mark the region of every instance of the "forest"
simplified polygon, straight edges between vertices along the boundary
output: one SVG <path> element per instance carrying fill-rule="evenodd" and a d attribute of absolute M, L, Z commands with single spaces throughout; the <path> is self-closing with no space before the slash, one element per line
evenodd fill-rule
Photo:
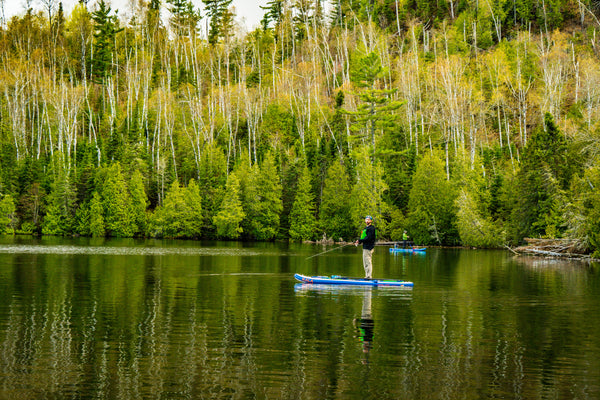
<path fill-rule="evenodd" d="M 130 0 L 131 17 L 123 18 L 104 0 L 79 2 L 68 16 L 57 0 L 41 0 L 42 7 L 2 21 L 0 32 L 0 234 L 178 238 L 271 241 L 352 240 L 358 236 L 365 214 L 373 215 L 379 239 L 399 240 L 405 229 L 416 244 L 494 248 L 522 242 L 524 238 L 566 238 L 578 241 L 586 253 L 600 253 L 600 0 L 269 0 L 260 26 L 250 32 L 240 26 L 231 0 L 202 0 L 202 11 L 190 0 Z"/>

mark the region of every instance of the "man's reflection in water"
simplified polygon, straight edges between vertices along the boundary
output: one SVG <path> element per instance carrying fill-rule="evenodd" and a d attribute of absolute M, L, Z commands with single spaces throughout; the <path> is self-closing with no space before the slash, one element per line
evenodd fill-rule
<path fill-rule="evenodd" d="M 372 319 L 371 304 L 372 289 L 370 288 L 363 293 L 363 301 L 361 317 L 354 320 L 354 323 L 358 330 L 358 337 L 362 343 L 363 347 L 363 351 L 367 357 L 363 361 L 364 363 L 368 363 L 368 354 L 372 346 L 374 331 L 374 320 Z"/>

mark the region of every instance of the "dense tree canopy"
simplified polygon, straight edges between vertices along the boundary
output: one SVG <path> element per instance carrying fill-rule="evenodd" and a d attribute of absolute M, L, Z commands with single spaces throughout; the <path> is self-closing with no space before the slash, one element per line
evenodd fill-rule
<path fill-rule="evenodd" d="M 204 0 L 205 16 L 188 0 L 136 4 L 135 17 L 124 21 L 103 0 L 91 7 L 83 1 L 69 14 L 31 10 L 8 21 L 0 29 L 0 233 L 107 236 L 142 236 L 260 240 L 354 239 L 365 214 L 375 215 L 380 237 L 395 240 L 405 228 L 416 242 L 492 246 L 521 242 L 527 236 L 579 238 L 592 251 L 600 249 L 597 200 L 600 159 L 600 22 L 596 3 L 576 0 L 467 2 L 414 0 L 342 1 L 267 1 L 262 27 L 247 33 L 235 25 L 235 12 L 230 0 Z"/>

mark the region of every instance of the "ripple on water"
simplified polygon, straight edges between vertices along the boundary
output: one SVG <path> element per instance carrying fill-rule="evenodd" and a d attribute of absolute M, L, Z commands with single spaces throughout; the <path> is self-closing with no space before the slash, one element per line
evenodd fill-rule
<path fill-rule="evenodd" d="M 245 249 L 234 249 L 212 248 L 203 247 L 195 248 L 169 247 L 170 248 L 154 247 L 127 247 L 105 246 L 44 245 L 43 245 L 0 245 L 0 253 L 15 254 L 79 254 L 102 255 L 159 255 L 200 256 L 252 256 L 259 255 L 260 253 Z"/>

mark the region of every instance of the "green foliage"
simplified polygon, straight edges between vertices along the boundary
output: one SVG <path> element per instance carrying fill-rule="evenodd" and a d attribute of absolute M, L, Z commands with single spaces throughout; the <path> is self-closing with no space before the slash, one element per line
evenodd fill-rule
<path fill-rule="evenodd" d="M 310 172 L 307 167 L 304 167 L 299 177 L 297 186 L 296 195 L 290 215 L 290 226 L 289 233 L 290 239 L 296 241 L 311 240 L 315 239 L 316 233 L 316 207 L 314 203 L 314 197 L 312 193 Z"/>
<path fill-rule="evenodd" d="M 104 211 L 102 203 L 101 197 L 98 192 L 94 192 L 91 200 L 89 206 L 89 232 L 92 237 L 104 237 L 106 233 L 105 228 L 104 216 Z"/>
<path fill-rule="evenodd" d="M 83 236 L 91 236 L 90 227 L 90 204 L 87 202 L 80 205 L 77 209 L 75 215 L 75 226 L 74 230 L 76 234 Z"/>
<path fill-rule="evenodd" d="M 169 10 L 171 14 L 171 18 L 170 21 L 179 36 L 193 36 L 196 34 L 197 26 L 201 18 L 199 11 L 195 10 L 194 5 L 191 0 L 167 0 L 167 3 L 170 5 Z"/>
<path fill-rule="evenodd" d="M 430 244 L 457 244 L 459 239 L 455 226 L 455 214 L 454 203 L 456 195 L 451 183 L 447 180 L 444 168 L 444 162 L 438 152 L 427 154 L 420 160 L 418 164 L 409 198 L 409 212 L 407 216 L 408 227 L 414 242 L 425 245 Z"/>
<path fill-rule="evenodd" d="M 232 2 L 232 0 L 202 0 L 203 4 L 204 4 L 207 15 L 210 19 L 208 37 L 208 42 L 213 45 L 217 43 L 219 38 L 229 33 L 231 20 L 228 9 Z"/>
<path fill-rule="evenodd" d="M 466 151 L 459 151 L 453 164 L 452 173 L 452 181 L 458 195 L 455 201 L 457 216 L 456 223 L 461 243 L 466 246 L 481 247 L 497 247 L 503 244 L 504 236 L 497 225 L 493 221 L 489 210 L 490 194 L 486 187 L 486 183 L 481 168 L 477 167 L 482 164 L 476 155 L 472 161 Z"/>
<path fill-rule="evenodd" d="M 394 241 L 402 240 L 404 230 L 407 228 L 406 223 L 406 218 L 398 208 L 391 207 L 389 212 L 390 216 L 390 222 L 388 226 L 388 234 L 390 239 Z"/>
<path fill-rule="evenodd" d="M 187 188 L 181 188 L 178 181 L 173 182 L 166 194 L 163 204 L 157 207 L 150 218 L 149 226 L 150 234 L 155 237 L 176 238 L 195 238 L 201 235 L 203 218 L 202 213 L 201 198 L 199 188 L 195 181 L 191 180 Z"/>
<path fill-rule="evenodd" d="M 389 204 L 400 209 L 403 212 L 407 212 L 409 195 L 412 183 L 412 178 L 416 170 L 416 150 L 415 146 L 411 146 L 406 150 L 407 139 L 402 131 L 391 131 L 383 137 L 380 145 L 379 158 L 382 162 L 382 166 L 384 173 L 384 180 L 388 188 L 384 195 L 384 200 Z"/>
<path fill-rule="evenodd" d="M 46 214 L 42 223 L 42 233 L 50 235 L 69 235 L 73 233 L 75 212 L 76 191 L 71 182 L 69 171 L 59 167 L 56 179 L 53 183 L 51 192 L 46 198 Z"/>
<path fill-rule="evenodd" d="M 145 189 L 143 176 L 139 170 L 135 170 L 129 181 L 130 207 L 129 213 L 134 227 L 134 235 L 145 234 L 147 227 L 147 217 L 146 210 L 148 205 L 148 201 Z"/>
<path fill-rule="evenodd" d="M 566 200 L 563 192 L 571 179 L 572 172 L 567 161 L 567 142 L 554 123 L 551 115 L 546 113 L 544 126 L 536 129 L 529 141 L 524 153 L 522 163 L 516 177 L 516 183 L 512 193 L 514 197 L 514 205 L 511 211 L 511 239 L 515 242 L 519 242 L 525 237 L 560 237 L 566 228 L 565 222 L 562 217 Z"/>
<path fill-rule="evenodd" d="M 115 39 L 116 35 L 120 30 L 118 26 L 118 18 L 114 15 L 110 16 L 111 8 L 104 0 L 100 0 L 98 4 L 97 10 L 92 13 L 92 17 L 94 24 L 94 48 L 91 63 L 92 74 L 100 84 L 104 79 L 112 74 L 112 63 Z"/>
<path fill-rule="evenodd" d="M 350 185 L 346 174 L 342 165 L 338 162 L 334 162 L 329 169 L 324 183 L 323 194 L 319 211 L 320 221 L 320 225 L 324 236 L 337 240 L 341 238 L 347 240 L 352 238 L 355 234 L 355 225 L 352 220 L 351 211 Z"/>
<path fill-rule="evenodd" d="M 221 148 L 214 145 L 205 146 L 204 152 L 201 157 L 198 172 L 198 184 L 202 189 L 202 201 L 201 205 L 204 216 L 203 219 L 205 225 L 209 225 L 213 217 L 218 211 L 221 204 L 227 179 L 227 161 Z"/>
<path fill-rule="evenodd" d="M 193 179 L 188 182 L 188 186 L 183 191 L 183 198 L 185 206 L 185 213 L 180 215 L 179 219 L 182 221 L 180 236 L 190 238 L 199 238 L 202 233 L 203 221 L 202 202 L 202 198 L 198 184 Z"/>
<path fill-rule="evenodd" d="M 354 117 L 355 123 L 353 126 L 354 131 L 358 133 L 358 136 L 367 136 L 370 141 L 373 160 L 375 156 L 375 151 L 376 137 L 378 132 L 384 132 L 395 127 L 397 116 L 392 112 L 400 107 L 403 103 L 399 101 L 392 100 L 392 94 L 396 92 L 396 89 L 382 89 L 378 88 L 379 83 L 383 78 L 386 72 L 382 65 L 380 57 L 376 53 L 372 52 L 360 58 L 353 65 L 351 79 L 356 86 L 361 89 L 357 95 L 361 102 L 358 106 L 356 111 L 347 111 L 348 114 Z"/>
<path fill-rule="evenodd" d="M 238 239 L 243 232 L 241 224 L 245 217 L 245 215 L 240 197 L 240 185 L 239 180 L 236 175 L 232 173 L 228 176 L 225 194 L 217 214 L 213 218 L 213 223 L 216 227 L 217 237 L 227 239 Z"/>
<path fill-rule="evenodd" d="M 119 163 L 116 163 L 106 169 L 104 180 L 101 185 L 101 193 L 106 230 L 109 235 L 119 237 L 130 237 L 134 235 L 136 229 L 130 207 L 131 201 L 131 197 L 123 174 Z"/>
<path fill-rule="evenodd" d="M 295 142 L 298 136 L 295 121 L 290 109 L 278 104 L 272 104 L 267 107 L 264 118 L 260 126 L 260 130 L 267 139 L 260 145 L 263 153 L 265 148 L 271 148 L 279 151 L 283 148 L 287 148 Z"/>
<path fill-rule="evenodd" d="M 275 166 L 275 162 L 273 156 L 268 152 L 259 168 L 253 167 L 242 179 L 247 181 L 243 188 L 243 206 L 246 214 L 246 218 L 243 225 L 245 233 L 251 237 L 260 240 L 271 240 L 276 238 L 279 232 L 280 214 L 283 208 L 282 199 L 282 187 L 280 181 L 279 174 Z"/>
<path fill-rule="evenodd" d="M 5 234 L 12 230 L 13 234 L 15 230 L 16 220 L 15 212 L 16 208 L 15 205 L 14 200 L 11 195 L 5 195 L 0 201 L 0 234 Z"/>
<path fill-rule="evenodd" d="M 480 209 L 481 205 L 476 201 L 474 197 L 464 190 L 462 190 L 456 200 L 457 218 L 456 223 L 461 242 L 464 246 L 483 247 L 500 247 L 503 243 L 503 238 L 494 224 L 491 218 L 482 216 Z"/>
<path fill-rule="evenodd" d="M 583 243 L 583 247 L 588 249 L 595 258 L 600 258 L 600 168 L 597 164 L 588 167 L 582 175 L 574 179 L 572 190 L 573 190 L 573 201 L 566 207 L 565 218 L 568 224 L 568 231 L 569 237 L 579 239 Z"/>
<path fill-rule="evenodd" d="M 261 6 L 259 7 L 265 11 L 265 13 L 261 22 L 264 31 L 270 26 L 270 22 L 274 22 L 276 27 L 280 24 L 282 19 L 284 8 L 284 0 L 270 0 L 266 2 L 266 6 Z"/>
<path fill-rule="evenodd" d="M 358 162 L 356 170 L 357 178 L 356 182 L 351 191 L 351 196 L 352 202 L 350 206 L 354 230 L 359 230 L 363 225 L 365 215 L 371 215 L 376 223 L 378 229 L 381 234 L 386 234 L 386 225 L 385 221 L 382 217 L 387 207 L 383 201 L 383 194 L 388 189 L 383 179 L 383 170 L 378 162 L 375 166 L 370 162 L 366 148 L 355 157 Z"/>

